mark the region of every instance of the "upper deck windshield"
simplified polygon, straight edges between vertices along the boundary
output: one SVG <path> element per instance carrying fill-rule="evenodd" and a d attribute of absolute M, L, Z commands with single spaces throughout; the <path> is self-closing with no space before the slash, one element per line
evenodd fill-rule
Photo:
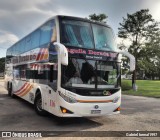
<path fill-rule="evenodd" d="M 68 20 L 66 19 L 61 21 L 61 43 L 67 46 L 72 46 L 81 48 L 94 49 L 98 50 L 111 51 L 115 52 L 116 50 L 116 46 L 113 33 L 111 29 L 109 27 L 97 24 L 95 24 L 87 22 L 74 20 Z"/>

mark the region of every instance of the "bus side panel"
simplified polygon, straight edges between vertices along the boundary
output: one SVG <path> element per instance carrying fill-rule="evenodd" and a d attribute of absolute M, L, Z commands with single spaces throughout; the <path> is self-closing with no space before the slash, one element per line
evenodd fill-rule
<path fill-rule="evenodd" d="M 54 91 L 51 87 L 47 85 L 39 84 L 40 88 L 41 86 L 42 101 L 42 108 L 47 111 L 51 113 L 51 114 L 55 114 L 57 111 L 57 107 L 59 107 L 57 104 L 57 95 L 56 91 Z"/>
<path fill-rule="evenodd" d="M 13 80 L 12 84 L 12 88 L 13 94 L 14 94 L 19 97 L 22 98 L 27 101 L 31 103 L 34 103 L 34 95 L 33 90 L 34 88 L 33 83 L 27 82 L 28 81 L 18 80 Z"/>
<path fill-rule="evenodd" d="M 13 77 L 13 68 L 12 64 L 6 64 L 5 67 L 5 76 L 4 80 L 5 78 L 4 82 L 4 86 L 7 90 L 8 84 L 8 83 L 12 81 Z"/>

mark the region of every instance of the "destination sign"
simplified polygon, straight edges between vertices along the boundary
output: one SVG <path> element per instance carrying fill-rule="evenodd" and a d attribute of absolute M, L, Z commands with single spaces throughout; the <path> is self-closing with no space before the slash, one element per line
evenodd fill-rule
<path fill-rule="evenodd" d="M 82 58 L 80 57 L 84 58 L 89 59 L 104 60 L 113 61 L 117 59 L 118 53 L 112 52 L 108 52 L 96 50 L 87 49 L 75 48 L 67 48 L 68 52 L 69 52 L 69 56 L 73 57 L 77 57 Z"/>

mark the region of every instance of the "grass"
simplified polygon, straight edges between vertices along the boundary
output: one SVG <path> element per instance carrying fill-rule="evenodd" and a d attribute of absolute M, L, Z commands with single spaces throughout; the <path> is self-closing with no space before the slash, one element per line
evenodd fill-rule
<path fill-rule="evenodd" d="M 160 98 L 160 81 L 154 80 L 137 80 L 136 83 L 137 87 L 138 85 L 138 90 L 136 91 L 133 90 L 131 84 L 131 80 L 122 80 L 122 94 L 133 95 L 138 96 L 142 96 L 151 97 Z"/>

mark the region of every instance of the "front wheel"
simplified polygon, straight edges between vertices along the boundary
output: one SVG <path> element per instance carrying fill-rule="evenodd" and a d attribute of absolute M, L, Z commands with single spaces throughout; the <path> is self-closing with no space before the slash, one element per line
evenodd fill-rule
<path fill-rule="evenodd" d="M 35 100 L 34 105 L 35 110 L 37 114 L 42 116 L 46 116 L 46 114 L 47 114 L 45 110 L 42 109 L 42 99 L 40 93 L 36 96 Z"/>

